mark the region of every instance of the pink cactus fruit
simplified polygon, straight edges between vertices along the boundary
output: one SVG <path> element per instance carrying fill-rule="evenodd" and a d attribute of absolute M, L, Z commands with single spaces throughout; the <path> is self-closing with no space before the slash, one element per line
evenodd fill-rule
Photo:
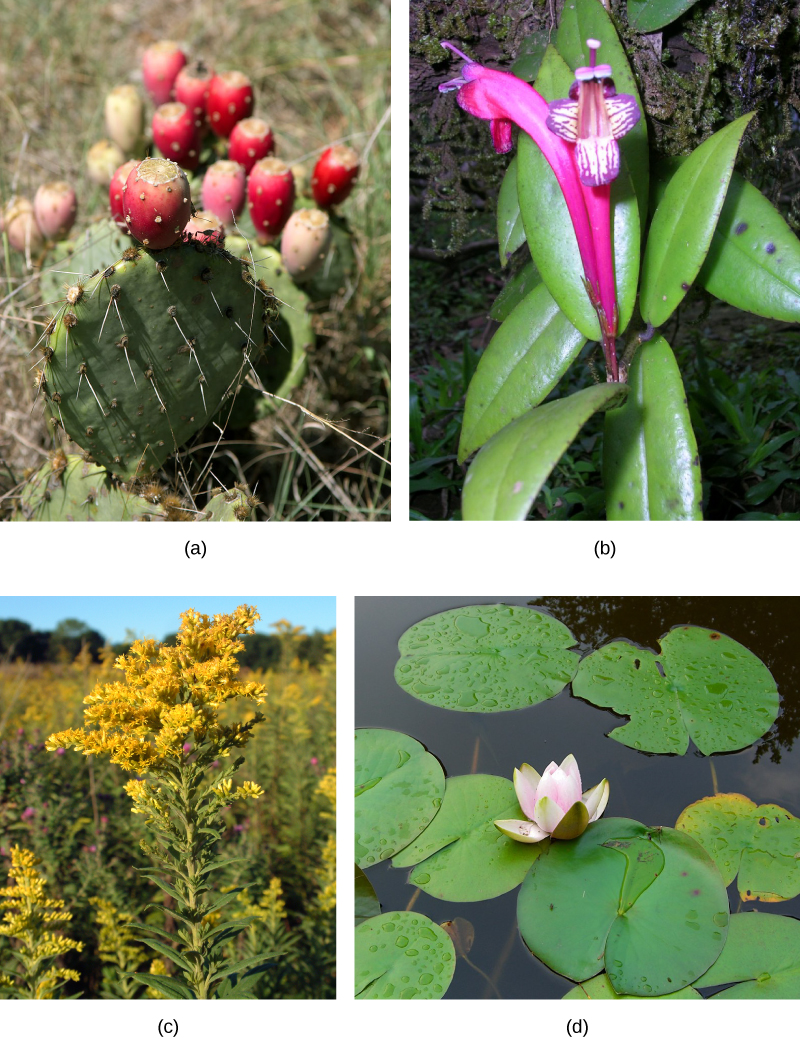
<path fill-rule="evenodd" d="M 21 196 L 13 196 L 7 203 L 3 213 L 4 228 L 10 244 L 15 250 L 29 255 L 41 249 L 44 243 L 44 239 L 36 221 L 34 207 L 28 199 Z"/>
<path fill-rule="evenodd" d="M 186 56 L 176 43 L 167 40 L 157 42 L 145 50 L 142 60 L 143 81 L 147 90 L 156 106 L 164 104 L 173 99 L 175 81 L 180 70 L 186 63 Z"/>
<path fill-rule="evenodd" d="M 131 159 L 122 164 L 113 175 L 109 189 L 109 199 L 112 218 L 119 226 L 127 228 L 123 208 L 123 190 L 130 172 L 138 165 L 141 160 Z"/>
<path fill-rule="evenodd" d="M 220 160 L 209 167 L 205 175 L 202 188 L 202 201 L 204 209 L 213 213 L 226 225 L 232 224 L 235 218 L 239 216 L 244 208 L 246 184 L 245 171 L 238 163 L 226 160 Z"/>
<path fill-rule="evenodd" d="M 200 141 L 193 117 L 186 105 L 179 102 L 173 102 L 159 106 L 153 115 L 152 130 L 154 143 L 164 157 L 172 160 L 188 170 L 196 170 L 200 160 Z"/>
<path fill-rule="evenodd" d="M 218 136 L 227 138 L 236 124 L 252 115 L 254 104 L 254 95 L 252 84 L 241 72 L 231 71 L 215 75 L 210 84 L 206 105 L 207 114 L 210 126 Z"/>
<path fill-rule="evenodd" d="M 214 71 L 201 60 L 197 60 L 181 68 L 175 81 L 175 100 L 186 105 L 193 117 L 196 128 L 200 134 L 207 127 L 206 110 L 206 104 L 210 84 L 214 76 Z"/>
<path fill-rule="evenodd" d="M 239 122 L 231 129 L 229 140 L 228 158 L 244 167 L 248 175 L 257 161 L 272 154 L 274 150 L 274 139 L 270 126 L 264 121 L 258 118 L 249 118 Z"/>
<path fill-rule="evenodd" d="M 224 243 L 225 231 L 222 221 L 213 213 L 206 210 L 201 210 L 195 212 L 188 222 L 184 230 L 184 235 L 190 239 L 206 242 L 213 242 L 219 245 Z"/>
<path fill-rule="evenodd" d="M 106 97 L 104 110 L 106 128 L 109 138 L 125 152 L 129 153 L 136 150 L 142 139 L 144 128 L 144 111 L 142 99 L 134 85 L 126 84 L 113 88 Z"/>
<path fill-rule="evenodd" d="M 253 168 L 247 181 L 248 205 L 255 230 L 260 243 L 265 244 L 277 238 L 291 214 L 295 196 L 294 181 L 291 171 L 285 163 L 275 158 L 266 158 L 258 161 Z"/>
<path fill-rule="evenodd" d="M 116 170 L 125 160 L 125 156 L 119 145 L 110 140 L 104 139 L 93 145 L 89 150 L 86 157 L 87 169 L 90 179 L 99 185 L 108 187 Z"/>
<path fill-rule="evenodd" d="M 324 209 L 343 202 L 349 195 L 359 172 L 358 156 L 354 150 L 344 145 L 335 145 L 325 150 L 315 165 L 311 180 L 312 193 L 317 204 Z"/>
<path fill-rule="evenodd" d="M 145 158 L 129 173 L 123 193 L 123 206 L 126 221 L 131 234 L 147 248 L 157 250 L 167 248 L 179 239 L 191 215 L 192 206 L 189 185 L 185 174 L 179 166 L 171 160 L 162 158 Z"/>
<path fill-rule="evenodd" d="M 332 235 L 328 213 L 318 209 L 301 209 L 292 213 L 283 230 L 280 251 L 285 266 L 295 281 L 301 283 L 310 279 L 321 267 L 329 251 Z"/>
<path fill-rule="evenodd" d="M 45 238 L 55 240 L 66 237 L 74 224 L 77 213 L 77 200 L 75 191 L 69 183 L 62 181 L 44 183 L 37 190 L 34 200 L 34 210 L 37 223 Z"/>

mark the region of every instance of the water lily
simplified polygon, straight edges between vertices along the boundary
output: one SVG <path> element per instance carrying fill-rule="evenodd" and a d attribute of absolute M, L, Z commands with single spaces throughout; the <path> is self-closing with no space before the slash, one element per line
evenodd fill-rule
<path fill-rule="evenodd" d="M 572 839 L 581 835 L 589 824 L 597 820 L 604 812 L 609 796 L 609 785 L 606 778 L 583 794 L 580 772 L 574 756 L 570 754 L 558 766 L 552 761 L 541 776 L 528 763 L 514 771 L 514 786 L 522 810 L 527 817 L 526 821 L 515 819 L 495 821 L 495 826 L 508 837 L 523 843 L 536 843 L 548 837 L 560 839 Z"/>

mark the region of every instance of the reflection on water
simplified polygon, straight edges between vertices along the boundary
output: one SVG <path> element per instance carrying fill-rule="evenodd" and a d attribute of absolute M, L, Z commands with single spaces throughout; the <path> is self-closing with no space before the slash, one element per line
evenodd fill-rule
<path fill-rule="evenodd" d="M 634 818 L 648 825 L 673 825 L 685 805 L 712 794 L 715 771 L 719 792 L 739 792 L 760 804 L 773 802 L 800 816 L 800 760 L 791 750 L 800 730 L 800 663 L 795 646 L 800 615 L 797 598 L 665 598 L 501 597 L 356 598 L 356 726 L 392 728 L 412 735 L 440 760 L 448 776 L 485 772 L 512 778 L 513 768 L 526 761 L 540 772 L 552 759 L 559 763 L 569 752 L 577 756 L 586 788 L 606 777 L 612 792 L 605 815 Z M 624 746 L 604 735 L 626 720 L 572 697 L 569 689 L 542 704 L 501 715 L 463 714 L 430 706 L 403 692 L 393 680 L 398 638 L 408 627 L 431 615 L 454 607 L 490 603 L 529 605 L 551 613 L 573 631 L 581 657 L 609 640 L 622 637 L 658 651 L 658 638 L 677 625 L 690 624 L 717 629 L 746 646 L 770 668 L 781 695 L 781 710 L 774 728 L 755 745 L 738 752 L 706 758 L 691 745 L 685 756 L 647 755 Z M 573 986 L 531 957 L 518 936 L 516 920 L 517 889 L 490 901 L 467 903 L 442 902 L 405 883 L 408 872 L 384 863 L 367 870 L 384 910 L 413 908 L 440 923 L 458 920 L 459 933 L 470 934 L 471 946 L 461 953 L 455 977 L 445 999 L 559 998 Z M 800 902 L 797 898 L 781 903 L 750 903 L 744 908 L 800 917 Z M 735 884 L 729 890 L 732 911 L 739 905 Z"/>

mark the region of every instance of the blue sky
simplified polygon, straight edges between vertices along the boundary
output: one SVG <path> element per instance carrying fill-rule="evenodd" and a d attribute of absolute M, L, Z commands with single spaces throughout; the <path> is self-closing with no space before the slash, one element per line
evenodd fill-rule
<path fill-rule="evenodd" d="M 262 616 L 255 630 L 269 635 L 272 622 L 284 619 L 311 632 L 316 629 L 328 632 L 336 626 L 335 597 L 193 596 L 60 597 L 56 596 L 0 597 L 0 619 L 16 619 L 25 621 L 38 630 L 53 630 L 62 619 L 73 618 L 83 621 L 106 637 L 111 643 L 124 641 L 128 629 L 133 630 L 136 636 L 160 639 L 177 630 L 180 622 L 180 613 L 189 608 L 208 614 L 232 612 L 240 604 L 254 605 Z"/>

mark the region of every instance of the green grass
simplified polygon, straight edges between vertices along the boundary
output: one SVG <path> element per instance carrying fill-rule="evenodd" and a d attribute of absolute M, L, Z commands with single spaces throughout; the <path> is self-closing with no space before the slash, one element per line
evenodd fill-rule
<path fill-rule="evenodd" d="M 309 173 L 319 153 L 332 141 L 347 141 L 362 157 L 362 171 L 354 192 L 342 208 L 356 235 L 357 276 L 344 294 L 313 309 L 317 344 L 309 360 L 309 375 L 291 396 L 313 416 L 289 404 L 216 445 L 218 434 L 212 425 L 182 460 L 200 472 L 211 457 L 214 476 L 222 483 L 246 482 L 262 502 L 256 518 L 278 520 L 388 520 L 390 226 L 389 3 L 363 0 L 253 0 L 187 3 L 141 1 L 105 3 L 16 2 L 0 0 L 0 134 L 0 202 L 17 192 L 31 198 L 42 181 L 70 180 L 79 195 L 79 228 L 107 209 L 107 193 L 90 182 L 85 174 L 85 154 L 104 135 L 103 104 L 106 91 L 124 81 L 141 84 L 140 57 L 144 47 L 161 38 L 178 40 L 192 57 L 203 57 L 218 70 L 239 69 L 252 78 L 256 91 L 256 113 L 273 125 L 279 155 L 293 165 L 300 163 Z M 39 465 L 54 445 L 33 386 L 29 353 L 45 322 L 33 306 L 41 301 L 36 272 L 25 268 L 24 258 L 9 251 L 6 237 L 0 264 L 0 379 L 3 417 L 0 421 L 0 492 L 7 507 L 25 470 Z"/>

